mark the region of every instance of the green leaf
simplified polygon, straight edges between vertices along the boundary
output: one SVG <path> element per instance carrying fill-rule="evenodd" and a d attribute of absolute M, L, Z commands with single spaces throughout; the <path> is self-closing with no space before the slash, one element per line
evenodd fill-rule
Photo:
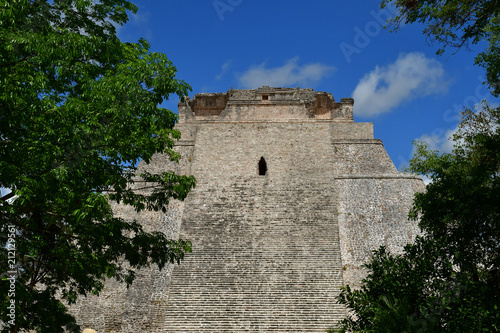
<path fill-rule="evenodd" d="M 180 176 L 170 172 L 146 175 L 140 183 L 134 175 L 139 162 L 148 163 L 155 154 L 164 153 L 174 161 L 180 157 L 172 149 L 181 135 L 174 127 L 178 115 L 157 105 L 171 96 L 185 96 L 190 89 L 188 84 L 176 78 L 176 69 L 164 54 L 152 52 L 147 41 L 141 38 L 137 43 L 121 43 L 112 24 L 125 24 L 128 19 L 127 11 L 136 13 L 137 7 L 128 1 L 116 0 L 94 1 L 83 0 L 51 1 L 16 0 L 0 2 L 0 80 L 2 88 L 0 96 L 0 187 L 12 189 L 16 199 L 0 203 L 0 243 L 6 245 L 9 225 L 16 229 L 16 258 L 19 290 L 16 295 L 20 308 L 16 313 L 19 329 L 47 332 L 78 331 L 76 324 L 56 295 L 60 294 L 65 301 L 73 304 L 79 295 L 100 293 L 108 276 L 130 285 L 136 276 L 124 268 L 123 260 L 133 268 L 155 265 L 162 268 L 168 263 L 179 263 L 191 248 L 187 241 L 167 239 L 164 234 L 146 232 L 140 224 L 114 216 L 111 206 L 112 201 L 130 205 L 137 210 L 166 210 L 170 199 L 183 200 L 196 183 L 192 176 Z M 8 297 L 0 301 L 0 319 L 5 322 Z M 6 248 L 2 245 L 0 269 L 7 271 Z M 140 191 L 141 183 L 153 188 L 148 194 Z M 7 295 L 8 283 L 3 279 L 0 288 Z M 134 182 L 138 185 L 135 189 L 130 186 Z"/>

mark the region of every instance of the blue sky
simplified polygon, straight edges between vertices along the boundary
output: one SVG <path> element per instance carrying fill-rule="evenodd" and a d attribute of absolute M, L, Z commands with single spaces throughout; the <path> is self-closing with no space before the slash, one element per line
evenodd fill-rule
<path fill-rule="evenodd" d="M 405 168 L 411 156 L 413 139 L 426 140 L 432 147 L 448 152 L 452 147 L 447 138 L 456 128 L 460 110 L 463 105 L 473 106 L 490 97 L 487 89 L 481 84 L 484 76 L 483 70 L 473 65 L 475 56 L 482 46 L 471 46 L 471 50 L 449 51 L 443 56 L 436 56 L 437 44 L 431 46 L 422 33 L 421 25 L 406 25 L 395 33 L 382 28 L 383 21 L 393 13 L 390 9 L 380 10 L 378 1 L 364 0 L 310 1 L 280 0 L 134 0 L 140 11 L 124 26 L 119 28 L 119 37 L 124 41 L 136 41 L 141 37 L 148 40 L 152 51 L 165 53 L 178 69 L 178 77 L 189 83 L 193 89 L 189 96 L 203 92 L 225 92 L 232 87 L 236 89 L 256 88 L 262 85 L 309 88 L 332 93 L 337 101 L 344 97 L 355 97 L 354 116 L 356 122 L 374 122 L 375 137 L 383 140 L 386 149 L 398 169 Z M 163 105 L 176 112 L 178 100 L 173 97 Z"/>

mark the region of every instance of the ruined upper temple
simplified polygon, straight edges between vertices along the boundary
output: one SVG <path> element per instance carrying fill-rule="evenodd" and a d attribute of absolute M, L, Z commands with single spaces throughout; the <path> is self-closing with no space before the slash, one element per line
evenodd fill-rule
<path fill-rule="evenodd" d="M 354 100 L 350 98 L 342 98 L 340 103 L 336 102 L 331 93 L 323 92 L 316 92 L 312 89 L 272 88 L 265 86 L 258 89 L 250 90 L 231 90 L 226 93 L 205 93 L 195 95 L 193 100 L 188 99 L 179 105 L 179 111 L 180 123 L 199 120 L 228 121 L 280 121 L 306 119 L 317 119 L 353 122 L 353 106 Z"/>
<path fill-rule="evenodd" d="M 73 309 L 82 324 L 101 333 L 110 332 L 323 332 L 345 315 L 345 309 L 335 301 L 341 285 L 358 286 L 364 273 L 362 266 L 370 257 L 372 250 L 384 244 L 392 251 L 398 251 L 417 234 L 417 226 L 407 218 L 415 192 L 424 189 L 423 180 L 413 175 L 399 173 L 379 140 L 373 138 L 373 124 L 353 122 L 353 98 L 343 98 L 337 103 L 331 94 L 310 89 L 264 87 L 252 90 L 230 90 L 226 93 L 198 94 L 179 104 L 179 129 L 182 135 L 175 148 L 182 157 L 179 164 L 172 163 L 168 156 L 158 155 L 148 164 L 140 164 L 141 171 L 157 172 L 171 170 L 183 174 L 193 174 L 197 179 L 197 185 L 184 202 L 172 202 L 167 213 L 148 212 L 138 215 L 126 207 L 116 207 L 116 213 L 130 219 L 136 218 L 149 230 L 161 231 L 174 238 L 180 237 L 192 241 L 193 250 L 182 263 L 161 271 L 153 268 L 137 271 L 137 280 L 130 289 L 111 281 L 99 298 L 90 297 L 81 301 Z"/>

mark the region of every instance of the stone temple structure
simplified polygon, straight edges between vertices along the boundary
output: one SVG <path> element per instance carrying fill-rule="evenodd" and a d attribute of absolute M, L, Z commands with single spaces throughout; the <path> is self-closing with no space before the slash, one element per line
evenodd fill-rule
<path fill-rule="evenodd" d="M 129 289 L 110 281 L 100 298 L 84 298 L 73 309 L 83 326 L 100 332 L 323 332 L 346 314 L 346 310 L 335 301 L 342 284 L 358 285 L 363 273 L 361 266 L 370 257 L 371 251 L 383 244 L 396 252 L 417 234 L 416 224 L 407 220 L 414 193 L 424 189 L 423 181 L 417 176 L 399 173 L 387 154 L 381 141 L 373 138 L 373 124 L 353 122 L 353 98 L 343 98 L 337 103 L 330 93 L 316 92 L 311 89 L 273 88 L 265 86 L 254 90 L 230 90 L 226 93 L 197 94 L 179 105 L 179 128 L 183 134 L 175 149 L 182 155 L 181 164 L 174 164 L 165 156 L 157 155 L 150 165 L 139 167 L 152 171 L 172 170 L 197 176 L 197 185 L 185 201 L 172 203 L 167 214 L 148 213 L 138 216 L 120 206 L 115 210 L 128 218 L 137 218 L 150 230 L 160 230 L 171 236 L 191 240 L 194 249 L 183 262 L 160 272 L 154 268 L 138 271 L 136 283 Z"/>

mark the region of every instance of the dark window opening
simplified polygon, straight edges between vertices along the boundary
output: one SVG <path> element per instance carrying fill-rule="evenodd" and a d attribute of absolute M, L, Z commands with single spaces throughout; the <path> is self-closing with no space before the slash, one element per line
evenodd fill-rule
<path fill-rule="evenodd" d="M 262 176 L 266 175 L 267 171 L 267 164 L 264 158 L 262 156 L 258 164 L 259 170 L 259 175 Z"/>
<path fill-rule="evenodd" d="M 262 95 L 262 100 L 269 100 L 269 96 L 267 95 Z"/>

